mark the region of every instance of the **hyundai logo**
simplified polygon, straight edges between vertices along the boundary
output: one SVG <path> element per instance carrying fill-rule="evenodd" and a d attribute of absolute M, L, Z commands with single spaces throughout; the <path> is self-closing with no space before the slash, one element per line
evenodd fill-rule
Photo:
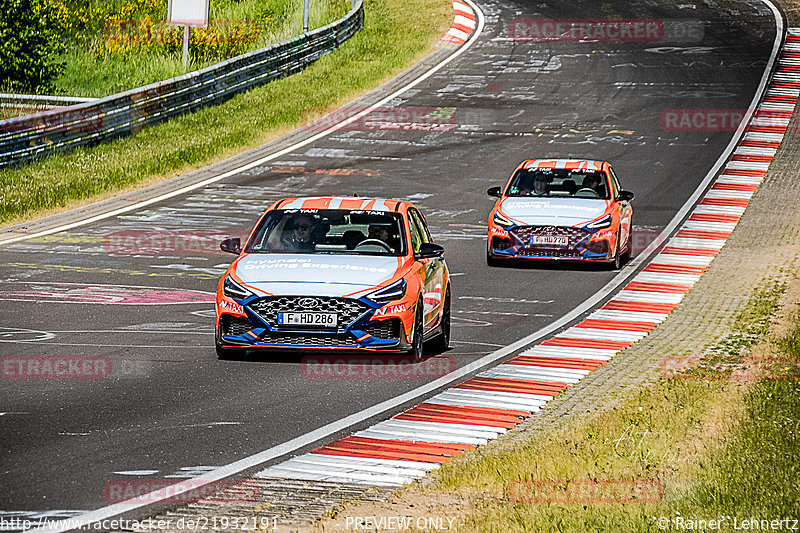
<path fill-rule="evenodd" d="M 298 301 L 299 306 L 303 308 L 312 309 L 316 308 L 320 305 L 320 301 L 316 299 L 312 298 L 303 298 Z"/>

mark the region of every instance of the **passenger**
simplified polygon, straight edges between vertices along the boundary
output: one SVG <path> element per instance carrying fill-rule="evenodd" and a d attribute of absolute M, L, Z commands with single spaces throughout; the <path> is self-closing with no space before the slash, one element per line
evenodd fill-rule
<path fill-rule="evenodd" d="M 586 176 L 583 180 L 582 184 L 582 188 L 587 189 L 591 189 L 597 193 L 598 197 L 604 197 L 604 191 L 601 185 L 601 177 L 597 174 L 591 174 Z"/>
<path fill-rule="evenodd" d="M 295 216 L 287 222 L 287 226 L 290 231 L 288 235 L 284 231 L 284 238 L 281 239 L 283 250 L 293 252 L 309 252 L 315 250 L 314 233 L 317 226 L 317 221 L 313 216 L 305 214 L 295 215 Z"/>
<path fill-rule="evenodd" d="M 391 253 L 395 253 L 396 249 L 394 245 L 394 240 L 388 224 L 370 224 L 369 226 L 367 239 L 379 240 L 384 243 L 389 247 Z"/>

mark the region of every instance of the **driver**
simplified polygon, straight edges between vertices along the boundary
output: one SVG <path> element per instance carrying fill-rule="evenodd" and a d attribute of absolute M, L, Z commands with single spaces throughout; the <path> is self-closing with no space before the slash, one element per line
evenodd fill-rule
<path fill-rule="evenodd" d="M 533 194 L 541 196 L 542 195 L 548 195 L 548 182 L 546 177 L 542 174 L 536 174 L 533 184 Z"/>
<path fill-rule="evenodd" d="M 313 216 L 306 214 L 300 214 L 294 216 L 287 224 L 291 230 L 287 238 L 286 233 L 281 240 L 284 251 L 303 252 L 309 252 L 315 250 L 314 231 L 317 226 L 317 221 Z"/>
<path fill-rule="evenodd" d="M 389 248 L 390 252 L 394 253 L 395 249 L 391 241 L 392 236 L 388 225 L 384 224 L 370 224 L 368 230 L 368 235 L 367 239 L 379 240 L 386 244 Z"/>

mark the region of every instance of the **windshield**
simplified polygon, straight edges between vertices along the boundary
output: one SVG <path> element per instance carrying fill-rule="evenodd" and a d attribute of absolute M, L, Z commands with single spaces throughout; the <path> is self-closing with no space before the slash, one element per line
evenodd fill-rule
<path fill-rule="evenodd" d="M 506 196 L 519 197 L 535 196 L 546 197 L 569 197 L 580 198 L 609 199 L 606 174 L 600 171 L 586 171 L 563 169 L 528 169 L 522 168 L 516 172 L 506 192 Z"/>
<path fill-rule="evenodd" d="M 397 256 L 405 255 L 406 247 L 403 220 L 399 214 L 380 211 L 362 211 L 301 209 L 272 211 L 264 217 L 244 250 L 249 253 L 299 253 L 318 254 L 322 253 Z"/>

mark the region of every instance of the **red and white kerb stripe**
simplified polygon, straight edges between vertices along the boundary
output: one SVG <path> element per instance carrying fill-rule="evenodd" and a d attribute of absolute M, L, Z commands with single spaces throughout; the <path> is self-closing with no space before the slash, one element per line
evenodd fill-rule
<path fill-rule="evenodd" d="M 260 472 L 259 476 L 381 485 L 400 485 L 422 477 L 442 463 L 507 431 L 537 411 L 550 400 L 647 334 L 666 318 L 697 281 L 725 243 L 764 176 L 782 140 L 800 93 L 800 29 L 789 29 L 777 71 L 742 140 L 724 170 L 681 228 L 658 255 L 610 301 L 576 325 L 522 352 L 508 362 L 486 371 L 388 420 Z"/>
<path fill-rule="evenodd" d="M 457 0 L 453 0 L 453 6 L 455 13 L 454 21 L 451 27 L 439 40 L 443 42 L 459 45 L 464 44 L 476 27 L 475 15 L 469 5 L 463 2 Z"/>

